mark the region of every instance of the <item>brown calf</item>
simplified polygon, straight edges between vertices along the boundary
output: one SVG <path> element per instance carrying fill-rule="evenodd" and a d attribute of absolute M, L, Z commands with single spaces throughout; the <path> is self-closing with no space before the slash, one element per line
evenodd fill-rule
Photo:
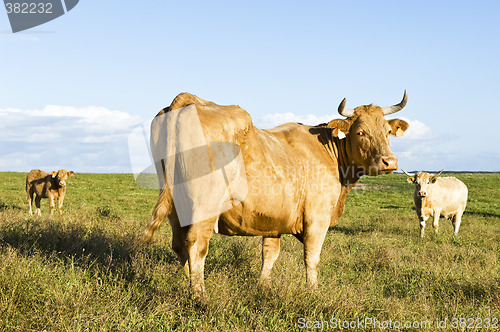
<path fill-rule="evenodd" d="M 60 170 L 51 172 L 51 173 L 37 169 L 32 169 L 26 177 L 26 188 L 29 210 L 29 214 L 32 215 L 32 204 L 35 193 L 36 195 L 35 202 L 37 215 L 41 216 L 40 204 L 41 198 L 49 198 L 50 204 L 50 213 L 52 216 L 55 205 L 54 201 L 59 200 L 59 212 L 62 213 L 62 208 L 66 190 L 66 186 L 68 178 L 74 175 L 73 171 Z"/>

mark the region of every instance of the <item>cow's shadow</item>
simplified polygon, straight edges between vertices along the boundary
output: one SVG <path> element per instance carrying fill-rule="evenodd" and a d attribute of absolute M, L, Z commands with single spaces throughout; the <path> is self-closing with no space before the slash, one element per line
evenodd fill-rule
<path fill-rule="evenodd" d="M 5 202 L 0 198 L 0 211 L 9 210 L 13 210 L 20 211 L 24 210 L 24 208 L 17 204 L 13 203 L 9 203 Z"/>
<path fill-rule="evenodd" d="M 464 215 L 478 216 L 485 217 L 493 217 L 500 218 L 500 215 L 498 214 L 497 214 L 486 212 L 473 211 L 469 211 L 465 210 L 464 213 Z"/>
<path fill-rule="evenodd" d="M 338 232 L 342 233 L 346 235 L 356 235 L 362 233 L 368 233 L 373 232 L 377 230 L 375 226 L 371 225 L 351 225 L 347 227 L 341 225 L 337 225 L 329 229 L 329 231 Z"/>
<path fill-rule="evenodd" d="M 388 210 L 397 209 L 406 209 L 409 207 L 405 206 L 388 205 L 384 205 L 386 206 L 381 206 L 380 209 L 390 209 Z M 415 210 L 414 206 L 412 209 Z"/>
<path fill-rule="evenodd" d="M 45 219 L 41 217 L 30 216 L 17 223 L 11 223 L 0 228 L 0 246 L 5 247 L 11 247 L 21 254 L 27 256 L 39 255 L 49 260 L 56 258 L 66 261 L 70 261 L 75 265 L 80 266 L 85 269 L 96 269 L 100 271 L 120 273 L 127 279 L 133 279 L 135 274 L 134 269 L 134 256 L 139 255 L 147 255 L 150 260 L 173 262 L 178 260 L 175 254 L 168 248 L 162 248 L 154 246 L 147 248 L 134 248 L 134 244 L 137 239 L 135 234 L 124 235 L 97 227 L 88 228 L 75 223 L 63 223 L 59 216 L 52 219 Z"/>

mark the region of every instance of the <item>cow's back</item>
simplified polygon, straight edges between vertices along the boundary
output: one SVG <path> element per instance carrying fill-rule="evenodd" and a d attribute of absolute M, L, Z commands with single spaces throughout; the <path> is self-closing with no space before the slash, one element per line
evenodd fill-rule
<path fill-rule="evenodd" d="M 48 198 L 48 190 L 50 190 L 52 183 L 52 177 L 50 173 L 39 169 L 32 169 L 28 174 L 26 178 L 26 191 L 33 191 L 38 196 L 42 198 Z"/>

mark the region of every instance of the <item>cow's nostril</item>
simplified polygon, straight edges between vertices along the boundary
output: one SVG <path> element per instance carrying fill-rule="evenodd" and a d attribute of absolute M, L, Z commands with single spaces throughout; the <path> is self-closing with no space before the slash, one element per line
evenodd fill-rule
<path fill-rule="evenodd" d="M 396 157 L 392 156 L 383 156 L 385 157 L 381 157 L 379 163 L 380 166 L 379 167 L 384 170 L 394 170 L 398 168 L 398 161 Z"/>

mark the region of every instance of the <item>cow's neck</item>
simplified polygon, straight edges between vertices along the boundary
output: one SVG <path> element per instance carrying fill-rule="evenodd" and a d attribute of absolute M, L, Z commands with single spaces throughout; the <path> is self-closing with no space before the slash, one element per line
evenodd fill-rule
<path fill-rule="evenodd" d="M 348 153 L 347 138 L 340 139 L 337 137 L 332 135 L 332 128 L 323 128 L 318 131 L 319 133 L 318 140 L 323 143 L 323 146 L 332 161 L 333 166 L 338 167 L 338 170 L 341 184 L 346 187 L 352 187 L 359 179 L 363 174 L 363 168 L 354 166 Z"/>
<path fill-rule="evenodd" d="M 358 167 L 352 163 L 351 159 L 347 152 L 347 138 L 339 139 L 333 136 L 332 141 L 335 146 L 335 156 L 338 164 L 340 179 L 342 185 L 347 187 L 351 187 L 359 180 L 362 173 L 362 168 Z"/>
<path fill-rule="evenodd" d="M 346 146 L 347 140 L 332 136 L 330 131 L 328 143 L 324 145 L 327 152 L 330 156 L 335 167 L 338 167 L 339 179 L 342 186 L 341 192 L 332 214 L 329 227 L 335 226 L 338 222 L 340 217 L 343 213 L 346 199 L 357 181 L 359 180 L 360 169 L 352 165 L 348 156 Z"/>
<path fill-rule="evenodd" d="M 54 184 L 52 188 L 55 188 L 60 195 L 62 193 L 65 192 L 66 188 L 66 186 L 61 186 L 56 182 L 58 181 L 54 182 Z"/>

